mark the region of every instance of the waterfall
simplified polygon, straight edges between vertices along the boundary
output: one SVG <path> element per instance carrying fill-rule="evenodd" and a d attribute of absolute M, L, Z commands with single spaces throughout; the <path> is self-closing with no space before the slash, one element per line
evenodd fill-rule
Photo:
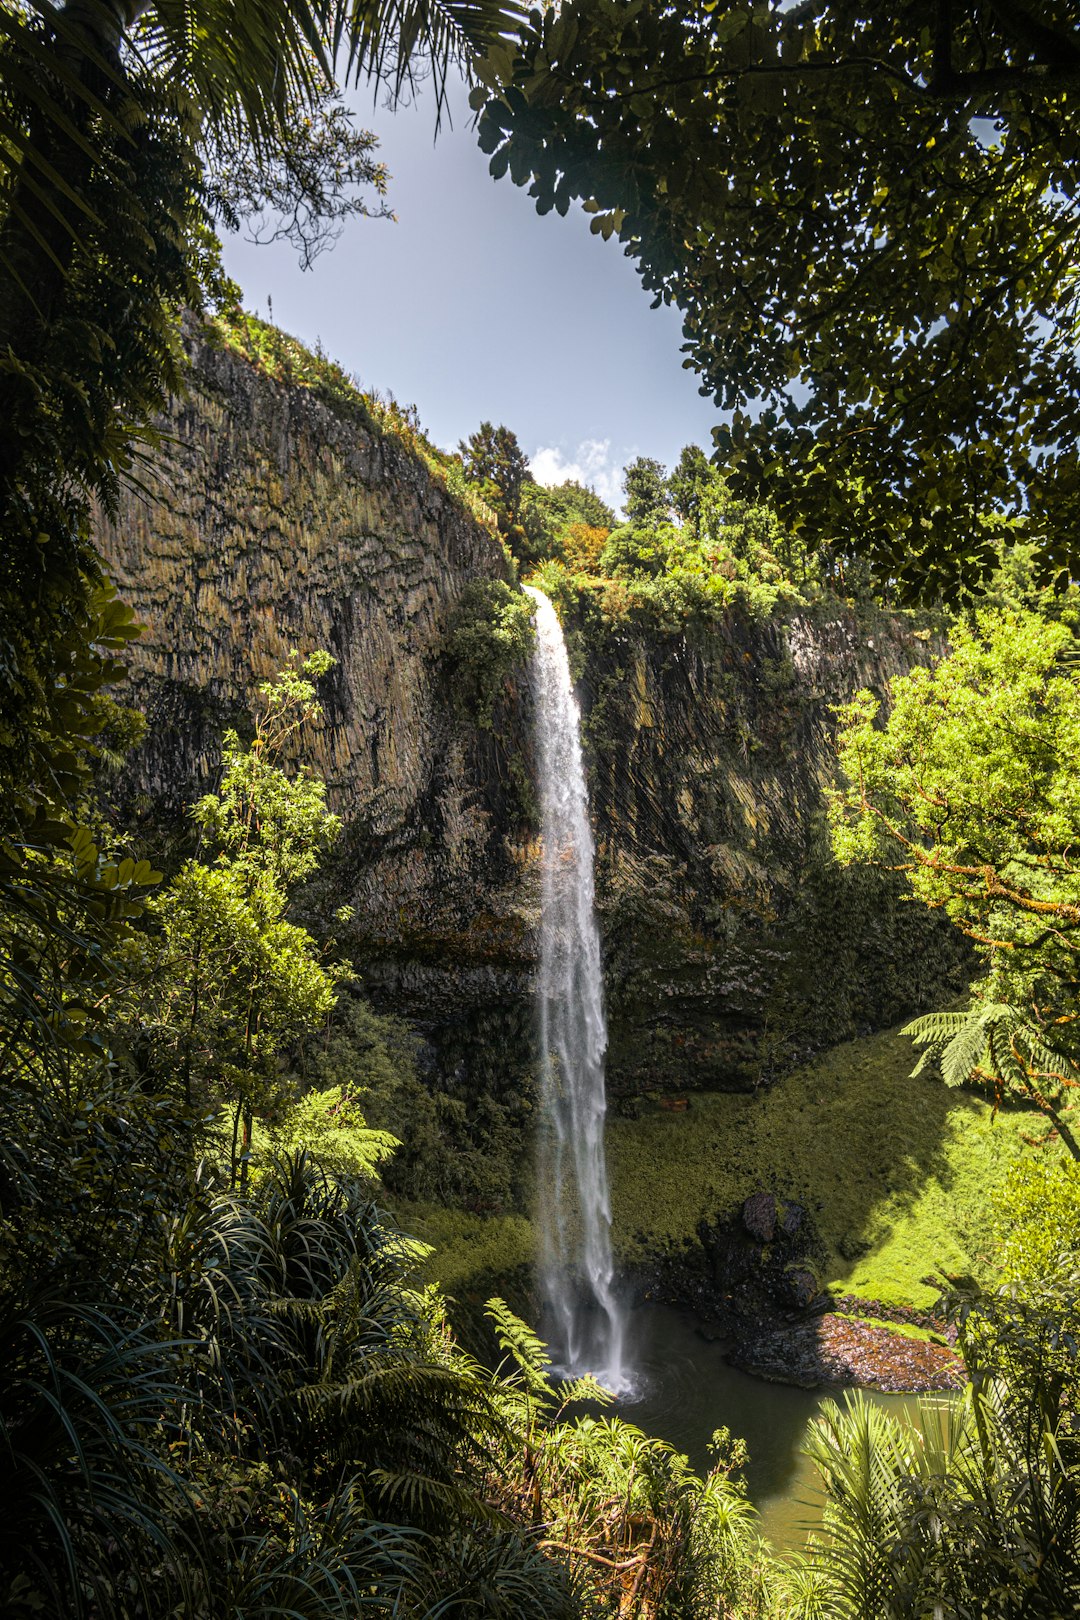
<path fill-rule="evenodd" d="M 540 590 L 524 587 L 535 603 L 536 647 L 533 658 L 541 798 L 543 856 L 539 1004 L 542 1118 L 538 1146 L 537 1218 L 540 1235 L 540 1279 L 550 1320 L 544 1325 L 555 1357 L 570 1375 L 589 1371 L 616 1393 L 625 1392 L 622 1310 L 614 1294 L 609 1201 L 604 1142 L 605 1113 L 604 1058 L 607 1044 L 599 936 L 594 907 L 594 851 L 580 741 L 580 711 L 573 691 L 562 627 L 550 601 Z"/>

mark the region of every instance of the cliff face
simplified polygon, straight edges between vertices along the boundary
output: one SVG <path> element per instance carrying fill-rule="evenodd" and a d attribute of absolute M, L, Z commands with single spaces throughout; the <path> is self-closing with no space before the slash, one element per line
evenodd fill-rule
<path fill-rule="evenodd" d="M 904 900 L 902 886 L 887 874 L 837 868 L 829 854 L 825 795 L 835 773 L 835 708 L 863 686 L 883 692 L 891 678 L 927 657 L 927 646 L 898 615 L 856 612 L 833 603 L 762 621 L 733 614 L 723 627 L 653 635 L 614 630 L 591 646 L 583 677 L 600 841 L 599 892 L 604 915 L 612 1036 L 609 1073 L 614 1090 L 757 1084 L 823 1047 L 892 1023 L 960 984 L 965 956 L 951 929 Z"/>
<path fill-rule="evenodd" d="M 464 714 L 445 655 L 447 631 L 463 592 L 476 581 L 506 578 L 502 547 L 395 437 L 379 431 L 362 410 L 333 409 L 309 389 L 281 386 L 193 334 L 191 397 L 175 404 L 147 490 L 100 530 L 101 548 L 122 589 L 148 627 L 132 663 L 132 697 L 150 716 L 149 737 L 120 784 L 123 809 L 159 828 L 182 823 L 182 807 L 213 781 L 223 726 L 244 723 L 258 682 L 281 665 L 290 648 L 328 647 L 338 661 L 327 689 L 325 725 L 305 750 L 346 823 L 341 845 L 305 901 L 309 918 L 326 921 L 347 904 L 354 918 L 336 931 L 376 1001 L 411 1018 L 429 1037 L 429 1071 L 439 1084 L 473 1095 L 528 1087 L 538 894 L 528 684 L 524 671 L 506 683 L 489 730 Z M 842 608 L 762 623 L 740 620 L 687 636 L 615 629 L 578 646 L 600 856 L 599 889 L 608 965 L 614 1090 L 750 1085 L 801 1051 L 884 1022 L 931 999 L 957 958 L 942 933 L 873 874 L 841 875 L 829 866 L 822 832 L 823 788 L 831 769 L 832 706 L 863 684 L 878 687 L 924 651 L 901 621 L 881 615 L 870 628 Z"/>
<path fill-rule="evenodd" d="M 325 722 L 304 744 L 304 756 L 325 780 L 347 830 L 314 905 L 356 910 L 348 945 L 364 956 L 489 956 L 492 938 L 514 964 L 530 956 L 523 905 L 521 817 L 510 790 L 507 760 L 522 744 L 514 708 L 500 738 L 459 723 L 442 654 L 450 615 L 466 585 L 507 575 L 500 544 L 393 434 L 379 432 L 362 412 L 333 410 L 310 389 L 278 385 L 239 358 L 191 332 L 191 396 L 175 403 L 145 494 L 128 496 L 116 522 L 101 525 L 100 543 L 108 565 L 147 628 L 132 662 L 131 695 L 150 720 L 148 737 L 122 783 L 122 800 L 156 825 L 179 826 L 186 803 L 214 782 L 224 726 L 246 724 L 259 682 L 282 666 L 290 649 L 328 648 L 338 662 L 323 691 Z"/>

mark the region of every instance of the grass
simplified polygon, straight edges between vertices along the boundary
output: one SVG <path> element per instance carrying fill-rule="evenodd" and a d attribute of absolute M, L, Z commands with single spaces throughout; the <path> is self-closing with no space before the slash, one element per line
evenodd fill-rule
<path fill-rule="evenodd" d="M 450 1294 L 490 1284 L 490 1291 L 505 1277 L 519 1268 L 531 1265 L 535 1251 L 532 1223 L 522 1215 L 485 1216 L 424 1204 L 405 1204 L 397 1212 L 402 1226 L 407 1232 L 433 1247 L 433 1252 L 424 1269 L 427 1275 Z"/>
<path fill-rule="evenodd" d="M 732 1211 L 750 1194 L 764 1188 L 809 1207 L 827 1251 L 825 1278 L 830 1288 L 889 1306 L 929 1307 L 939 1291 L 931 1279 L 939 1271 L 987 1278 L 994 1268 L 989 1249 L 989 1200 L 1020 1156 L 1033 1151 L 1023 1140 L 1040 1129 L 1030 1113 L 999 1113 L 976 1097 L 948 1089 L 933 1076 L 910 1078 L 915 1056 L 910 1040 L 894 1031 L 845 1044 L 758 1095 L 694 1094 L 684 1114 L 649 1108 L 639 1119 L 611 1119 L 607 1137 L 616 1251 L 624 1264 L 678 1252 L 694 1242 L 698 1222 Z M 527 1263 L 533 1250 L 529 1223 L 519 1216 L 483 1217 L 417 1208 L 402 1215 L 436 1250 L 431 1273 L 453 1292 L 479 1276 L 494 1277 Z"/>
<path fill-rule="evenodd" d="M 827 1251 L 828 1286 L 888 1305 L 929 1306 L 939 1290 L 926 1279 L 939 1271 L 985 1275 L 992 1264 L 988 1244 L 990 1198 L 1020 1154 L 1031 1151 L 1022 1138 L 1034 1128 L 1030 1113 L 998 1114 L 977 1097 L 948 1089 L 934 1076 L 910 1077 L 916 1055 L 909 1039 L 894 1031 L 845 1044 L 788 1077 L 772 1090 L 751 1096 L 715 1094 L 694 1098 L 684 1115 L 657 1111 L 635 1121 L 614 1121 L 608 1136 L 616 1239 L 621 1257 L 630 1260 L 687 1242 L 700 1220 L 728 1210 L 760 1188 L 795 1199 L 810 1208 Z"/>
<path fill-rule="evenodd" d="M 896 1322 L 872 1316 L 858 1316 L 848 1312 L 838 1312 L 839 1318 L 856 1322 L 863 1326 L 879 1328 L 897 1335 L 919 1341 L 943 1345 L 948 1342 L 941 1334 L 914 1324 Z"/>

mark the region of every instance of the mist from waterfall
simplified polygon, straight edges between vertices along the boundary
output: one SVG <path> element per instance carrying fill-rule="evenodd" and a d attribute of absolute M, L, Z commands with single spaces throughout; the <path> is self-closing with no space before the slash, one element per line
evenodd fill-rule
<path fill-rule="evenodd" d="M 556 1362 L 571 1376 L 590 1371 L 615 1394 L 626 1391 L 623 1312 L 614 1292 L 609 1200 L 604 1140 L 606 1106 L 604 1064 L 607 1041 L 599 935 L 594 904 L 594 851 L 581 749 L 579 706 L 575 698 L 561 625 L 550 600 L 539 589 L 524 587 L 534 601 L 537 639 L 533 660 L 542 822 L 542 899 L 538 996 L 541 1067 L 541 1120 L 538 1145 L 537 1222 L 540 1234 L 540 1277 L 548 1319 L 543 1325 Z"/>

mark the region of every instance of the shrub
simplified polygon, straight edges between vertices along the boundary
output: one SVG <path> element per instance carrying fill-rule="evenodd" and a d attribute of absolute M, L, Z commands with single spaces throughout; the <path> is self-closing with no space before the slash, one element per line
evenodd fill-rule
<path fill-rule="evenodd" d="M 454 701 L 458 708 L 484 730 L 493 728 L 495 703 L 507 679 L 525 664 L 534 642 L 532 604 L 526 596 L 501 580 L 480 580 L 470 584 L 462 594 L 449 629 L 446 650 L 452 678 Z"/>

